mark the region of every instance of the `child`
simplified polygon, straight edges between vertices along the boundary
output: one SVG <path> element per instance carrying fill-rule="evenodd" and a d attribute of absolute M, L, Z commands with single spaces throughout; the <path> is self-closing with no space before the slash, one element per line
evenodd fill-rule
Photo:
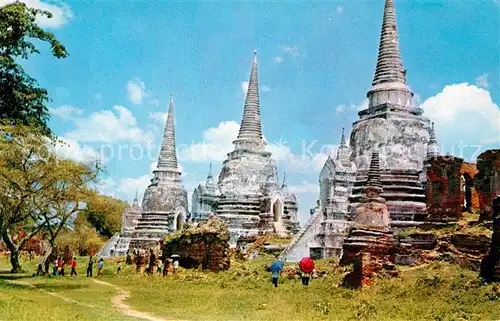
<path fill-rule="evenodd" d="M 77 263 L 76 261 L 76 257 L 74 257 L 71 263 L 71 276 L 75 275 L 76 276 L 77 276 L 76 267 Z"/>
<path fill-rule="evenodd" d="M 102 271 L 104 263 L 103 258 L 100 258 L 99 262 L 98 263 L 98 276 L 103 275 Z"/>
<path fill-rule="evenodd" d="M 122 268 L 122 264 L 121 261 L 119 261 L 117 267 L 117 274 L 120 274 Z"/>

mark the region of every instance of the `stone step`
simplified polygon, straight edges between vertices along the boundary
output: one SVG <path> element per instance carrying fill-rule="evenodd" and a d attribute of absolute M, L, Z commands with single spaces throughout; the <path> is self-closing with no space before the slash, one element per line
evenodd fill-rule
<path fill-rule="evenodd" d="M 384 193 L 399 192 L 397 191 L 405 193 L 406 191 L 411 192 L 415 194 L 425 194 L 425 190 L 422 187 L 418 186 L 402 186 L 392 185 L 388 186 L 382 185 Z M 364 186 L 357 186 L 352 188 L 352 194 L 362 193 L 364 190 Z"/>
<path fill-rule="evenodd" d="M 219 209 L 221 210 L 217 210 L 217 214 L 220 215 L 224 214 L 243 215 L 259 215 L 260 213 L 260 211 L 256 210 L 241 210 L 223 209 Z"/>

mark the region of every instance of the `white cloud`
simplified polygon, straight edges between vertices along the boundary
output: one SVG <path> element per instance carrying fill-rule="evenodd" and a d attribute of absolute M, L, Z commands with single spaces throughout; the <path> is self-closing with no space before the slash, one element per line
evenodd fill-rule
<path fill-rule="evenodd" d="M 223 121 L 218 126 L 207 129 L 203 134 L 203 142 L 195 143 L 185 147 L 179 146 L 179 159 L 196 162 L 223 161 L 229 152 L 233 150 L 234 146 L 232 143 L 237 136 L 239 131 L 239 124 L 235 121 Z M 334 155 L 338 145 L 326 145 L 321 147 L 319 152 L 315 152 L 316 145 L 314 141 L 310 144 L 303 144 L 301 154 L 294 154 L 286 142 L 278 141 L 267 145 L 266 150 L 272 153 L 272 158 L 292 172 L 310 172 L 319 173 L 325 162 L 329 154 Z"/>
<path fill-rule="evenodd" d="M 271 88 L 265 85 L 261 86 L 261 91 L 264 92 L 268 92 L 272 90 Z"/>
<path fill-rule="evenodd" d="M 64 105 L 57 108 L 49 108 L 49 111 L 51 115 L 57 116 L 63 119 L 70 119 L 74 117 L 82 114 L 83 110 L 72 106 L 66 105 Z"/>
<path fill-rule="evenodd" d="M 239 124 L 234 121 L 224 121 L 219 123 L 218 127 L 212 127 L 206 130 L 203 134 L 203 142 L 191 144 L 185 148 L 179 147 L 179 159 L 198 162 L 213 161 L 221 161 L 225 159 L 227 153 L 233 149 L 232 141 L 237 137 L 239 129 Z"/>
<path fill-rule="evenodd" d="M 126 87 L 128 94 L 128 98 L 130 102 L 137 105 L 142 103 L 143 99 L 148 95 L 145 84 L 140 78 L 136 77 L 133 77 L 135 78 L 127 82 Z"/>
<path fill-rule="evenodd" d="M 79 143 L 74 140 L 67 138 L 63 137 L 59 137 L 57 142 L 54 147 L 54 150 L 57 156 L 64 159 L 69 159 L 82 162 L 87 162 L 99 160 L 102 160 L 99 155 L 97 151 L 91 147 L 86 145 L 81 146 Z"/>
<path fill-rule="evenodd" d="M 244 81 L 240 83 L 240 86 L 242 91 L 244 95 L 245 96 L 246 96 L 248 88 L 249 83 L 248 81 Z"/>
<path fill-rule="evenodd" d="M 22 0 L 21 2 L 25 3 L 28 7 L 42 10 L 51 12 L 53 18 L 49 18 L 45 16 L 37 16 L 36 21 L 40 27 L 55 28 L 61 27 L 71 19 L 73 18 L 73 14 L 69 5 L 61 1 L 52 1 L 52 3 L 43 2 L 38 0 Z M 15 0 L 0 0 L 0 7 L 5 5 L 11 3 L 15 2 Z"/>
<path fill-rule="evenodd" d="M 358 111 L 363 110 L 368 108 L 369 102 L 367 98 L 360 103 L 358 104 L 352 104 L 351 103 L 350 108 Z"/>
<path fill-rule="evenodd" d="M 489 84 L 488 83 L 488 74 L 486 73 L 482 75 L 477 77 L 476 80 L 476 85 L 479 87 L 486 88 L 484 89 L 488 88 Z"/>
<path fill-rule="evenodd" d="M 81 142 L 101 142 L 110 143 L 120 141 L 130 141 L 140 143 L 151 143 L 154 135 L 150 132 L 145 132 L 138 127 L 136 118 L 133 115 L 126 107 L 115 105 L 112 110 L 103 110 L 93 113 L 86 118 L 78 118 L 74 120 L 77 129 L 69 132 L 63 136 Z"/>
<path fill-rule="evenodd" d="M 121 179 L 119 183 L 118 182 L 114 188 L 120 197 L 120 198 L 124 199 L 130 202 L 132 202 L 136 195 L 136 193 L 138 194 L 139 202 L 142 200 L 143 194 L 148 185 L 150 184 L 151 176 L 148 174 L 141 176 Z"/>
<path fill-rule="evenodd" d="M 153 119 L 153 120 L 162 124 L 163 125 L 165 124 L 168 114 L 168 112 L 150 112 L 149 114 L 149 118 Z"/>
<path fill-rule="evenodd" d="M 273 58 L 274 62 L 278 64 L 281 64 L 283 62 L 283 58 L 281 56 L 277 56 Z"/>
<path fill-rule="evenodd" d="M 299 56 L 300 54 L 298 46 L 280 45 L 281 50 L 290 55 L 293 57 Z"/>
<path fill-rule="evenodd" d="M 448 85 L 438 94 L 425 100 L 420 107 L 424 110 L 424 115 L 428 117 L 435 122 L 436 134 L 442 150 L 445 150 L 463 158 L 462 151 L 457 152 L 457 148 L 476 148 L 480 148 L 484 144 L 500 142 L 500 110 L 498 105 L 492 101 L 491 95 L 487 90 L 466 83 Z"/>
<path fill-rule="evenodd" d="M 339 114 L 345 111 L 345 107 L 344 105 L 340 105 L 336 107 L 336 113 Z"/>
<path fill-rule="evenodd" d="M 343 13 L 344 9 L 344 8 L 340 6 L 339 5 L 336 9 L 337 14 L 341 15 Z"/>

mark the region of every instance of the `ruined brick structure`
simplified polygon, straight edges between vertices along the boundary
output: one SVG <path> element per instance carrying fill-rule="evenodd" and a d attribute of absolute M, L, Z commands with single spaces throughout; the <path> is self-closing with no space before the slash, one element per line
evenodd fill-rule
<path fill-rule="evenodd" d="M 481 220 L 492 220 L 492 209 L 491 205 L 494 198 L 498 195 L 500 195 L 500 149 L 495 149 L 493 150 L 488 150 L 479 155 L 476 162 L 478 172 L 475 176 L 474 181 L 474 185 L 477 191 L 479 199 L 479 204 L 481 216 L 480 217 Z"/>
<path fill-rule="evenodd" d="M 244 236 L 272 233 L 284 235 L 298 231 L 297 210 L 297 204 L 295 196 L 286 189 L 286 183 L 279 187 L 277 170 L 275 162 L 271 157 L 271 153 L 265 150 L 266 143 L 263 138 L 261 125 L 257 63 L 257 56 L 255 51 L 250 76 L 244 107 L 242 120 L 238 135 L 234 143 L 234 150 L 227 154 L 227 159 L 223 162 L 216 190 L 209 192 L 207 184 L 198 187 L 192 199 L 198 202 L 194 208 L 196 219 L 205 221 L 210 205 L 218 217 L 223 219 L 228 223 L 231 236 L 230 244 L 235 245 L 239 237 Z"/>
<path fill-rule="evenodd" d="M 500 196 L 498 196 L 492 201 L 493 221 L 493 234 L 491 240 L 491 244 L 489 254 L 486 256 L 484 258 L 481 265 L 481 275 L 485 280 L 489 282 L 494 281 L 500 281 Z"/>
<path fill-rule="evenodd" d="M 188 225 L 187 229 L 170 236 L 169 240 L 166 240 L 162 251 L 164 259 L 169 258 L 175 254 L 180 256 L 179 265 L 185 268 L 196 268 L 200 266 L 204 269 L 208 269 L 212 271 L 219 271 L 229 269 L 230 265 L 229 232 L 225 223 L 215 218 L 211 218 L 207 221 Z"/>
<path fill-rule="evenodd" d="M 427 170 L 426 199 L 428 216 L 426 221 L 441 222 L 445 222 L 458 221 L 463 210 L 463 193 L 461 189 L 461 171 L 463 159 L 457 157 L 446 155 L 448 156 L 434 156 L 430 157 L 426 160 Z"/>
<path fill-rule="evenodd" d="M 475 212 L 479 210 L 479 199 L 478 194 L 474 186 L 474 180 L 475 176 L 478 172 L 476 164 L 464 162 L 461 167 L 460 172 L 462 178 L 462 202 L 464 205 L 464 211 L 469 212 Z"/>
<path fill-rule="evenodd" d="M 395 268 L 390 261 L 391 253 L 394 247 L 394 241 L 389 224 L 389 213 L 386 201 L 382 196 L 383 189 L 381 179 L 379 160 L 378 152 L 374 151 L 372 154 L 366 187 L 364 189 L 364 195 L 361 199 L 354 218 L 351 229 L 343 244 L 343 252 L 340 263 L 342 265 L 354 264 L 354 270 L 345 277 L 344 285 L 351 287 L 360 287 L 370 284 L 370 280 L 375 273 L 380 273 L 383 269 L 392 270 L 396 273 Z"/>

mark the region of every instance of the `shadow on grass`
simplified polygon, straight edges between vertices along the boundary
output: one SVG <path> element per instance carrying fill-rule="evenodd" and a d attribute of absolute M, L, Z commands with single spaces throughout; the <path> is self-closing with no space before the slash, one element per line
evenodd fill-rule
<path fill-rule="evenodd" d="M 1 279 L 8 280 L 14 280 L 21 279 L 29 277 L 31 277 L 31 275 L 25 274 L 15 274 L 8 272 L 4 271 L 0 271 L 0 281 Z"/>
<path fill-rule="evenodd" d="M 41 284 L 35 284 L 36 288 L 51 291 L 72 290 L 76 290 L 86 288 L 88 288 L 88 285 L 78 284 L 71 284 L 51 283 L 45 283 Z"/>

